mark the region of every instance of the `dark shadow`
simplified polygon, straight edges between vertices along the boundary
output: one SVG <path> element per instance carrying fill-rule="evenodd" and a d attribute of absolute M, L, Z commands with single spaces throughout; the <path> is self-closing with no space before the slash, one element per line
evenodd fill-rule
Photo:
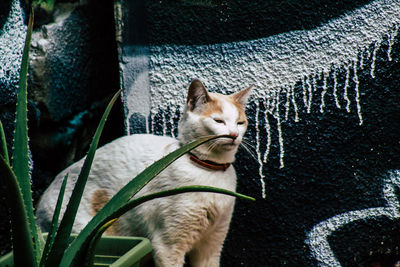
<path fill-rule="evenodd" d="M 11 10 L 11 0 L 4 0 L 0 1 L 0 34 L 2 30 L 4 25 L 7 20 L 8 17 Z"/>
<path fill-rule="evenodd" d="M 311 29 L 372 2 L 371 0 L 346 0 L 342 1 L 318 0 L 238 0 L 194 0 L 164 1 L 152 0 L 148 1 L 138 0 L 125 1 L 126 11 L 124 20 L 125 30 L 125 36 L 124 41 L 126 45 L 141 44 L 209 44 L 248 40 L 271 36 L 276 34 L 298 30 Z"/>

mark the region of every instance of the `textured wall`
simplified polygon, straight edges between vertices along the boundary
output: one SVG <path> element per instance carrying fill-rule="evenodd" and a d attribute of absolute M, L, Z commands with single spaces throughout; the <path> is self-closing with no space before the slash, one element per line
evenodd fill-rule
<path fill-rule="evenodd" d="M 240 1 L 192 1 L 173 3 L 154 1 L 123 1 L 124 27 L 121 60 L 127 130 L 131 133 L 144 132 L 176 136 L 177 124 L 189 81 L 195 77 L 201 78 L 210 90 L 227 93 L 255 84 L 248 110 L 250 123 L 247 137 L 252 153 L 241 150 L 235 165 L 239 176 L 238 191 L 257 197 L 256 203 L 237 202 L 231 229 L 223 253 L 222 266 L 367 266 L 375 262 L 389 266 L 399 259 L 399 203 L 400 175 L 398 171 L 400 160 L 399 52 L 398 31 L 400 23 L 400 4 L 396 1 L 287 1 Z"/>
<path fill-rule="evenodd" d="M 30 55 L 30 65 L 28 91 L 28 108 L 30 145 L 33 163 L 32 177 L 35 201 L 57 173 L 68 165 L 82 157 L 86 153 L 93 134 L 109 100 L 119 87 L 118 64 L 112 1 L 57 1 L 54 13 L 49 14 L 41 10 L 36 10 L 36 18 Z M 10 152 L 13 133 L 16 94 L 23 47 L 26 33 L 24 1 L 14 0 L 0 2 L 0 118 L 5 127 Z M 10 250 L 9 222 L 5 189 L 0 185 L 0 255 Z M 118 103 L 111 114 L 102 137 L 102 144 L 123 134 L 122 105 Z"/>

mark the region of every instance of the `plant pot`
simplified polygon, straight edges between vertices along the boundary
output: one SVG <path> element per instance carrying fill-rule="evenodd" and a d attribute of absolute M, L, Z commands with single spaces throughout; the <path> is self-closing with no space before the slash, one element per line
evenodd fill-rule
<path fill-rule="evenodd" d="M 151 253 L 152 249 L 150 241 L 146 238 L 125 236 L 103 236 L 97 245 L 95 253 L 94 266 L 131 267 L 129 266 L 137 267 L 145 256 Z M 13 260 L 13 253 L 11 252 L 0 258 L 0 267 L 11 267 L 14 265 Z M 71 239 L 75 239 L 76 235 L 71 235 Z"/>

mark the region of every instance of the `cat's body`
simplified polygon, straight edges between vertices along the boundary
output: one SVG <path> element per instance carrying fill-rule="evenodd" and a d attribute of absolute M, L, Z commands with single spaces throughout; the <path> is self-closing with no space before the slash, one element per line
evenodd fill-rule
<path fill-rule="evenodd" d="M 97 150 L 95 158 L 74 227 L 75 232 L 80 231 L 105 203 L 132 178 L 155 161 L 176 149 L 182 144 L 192 141 L 200 137 L 215 134 L 231 134 L 235 139 L 220 139 L 201 146 L 192 152 L 201 160 L 209 160 L 219 167 L 218 163 L 233 163 L 235 153 L 247 126 L 247 122 L 243 108 L 249 93 L 250 87 L 230 96 L 208 93 L 199 80 L 194 80 L 190 86 L 186 109 L 179 125 L 179 140 L 167 137 L 143 134 L 122 137 Z M 219 259 L 223 243 L 229 227 L 234 205 L 234 198 L 226 195 L 207 193 L 188 193 L 149 201 L 139 206 L 121 217 L 111 230 L 111 234 L 147 236 L 152 242 L 154 251 L 153 255 L 157 266 L 183 266 L 185 254 L 189 255 L 192 266 L 219 266 Z M 156 177 L 138 193 L 138 196 L 187 185 L 206 185 L 236 191 L 236 175 L 233 166 L 227 165 L 226 169 L 214 169 L 205 167 L 194 161 L 189 154 L 185 154 Z M 80 160 L 59 174 L 43 195 L 37 210 L 38 221 L 43 230 L 48 230 L 61 182 L 65 174 L 69 173 L 70 180 L 67 186 L 66 197 L 68 199 L 78 175 L 84 160 Z"/>

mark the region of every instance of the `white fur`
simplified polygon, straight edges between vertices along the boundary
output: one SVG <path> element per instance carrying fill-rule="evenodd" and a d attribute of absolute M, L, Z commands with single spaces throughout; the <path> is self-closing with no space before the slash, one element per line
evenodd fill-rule
<path fill-rule="evenodd" d="M 234 206 L 234 198 L 226 195 L 207 193 L 187 193 L 179 195 L 157 199 L 144 203 L 121 217 L 118 222 L 118 235 L 135 235 L 146 236 L 152 241 L 154 258 L 157 266 L 183 266 L 185 254 L 189 256 L 192 266 L 218 266 L 223 243 L 228 230 Z M 94 215 L 91 204 L 93 193 L 99 189 L 105 190 L 112 196 L 129 181 L 150 164 L 176 149 L 182 144 L 193 140 L 201 136 L 213 134 L 238 134 L 238 138 L 230 145 L 225 145 L 233 141 L 229 139 L 215 141 L 213 150 L 209 150 L 210 144 L 204 145 L 194 152 L 202 157 L 219 162 L 232 162 L 238 146 L 246 129 L 246 125 L 237 125 L 238 113 L 237 108 L 225 100 L 222 114 L 213 114 L 206 118 L 193 111 L 186 111 L 179 125 L 179 140 L 167 137 L 143 134 L 122 137 L 97 150 L 95 158 L 73 229 L 74 233 L 80 231 Z M 190 160 L 188 155 L 184 155 L 156 177 L 138 193 L 138 196 L 187 185 L 204 185 L 217 187 L 235 191 L 236 187 L 236 176 L 234 168 L 230 166 L 226 171 L 216 171 L 203 168 Z M 84 160 L 82 159 L 69 167 L 58 175 L 43 195 L 36 212 L 39 224 L 44 231 L 48 230 L 62 179 L 68 172 L 70 177 L 67 187 L 65 199 L 69 199 L 72 189 Z M 225 124 L 217 123 L 212 116 L 221 116 Z"/>

